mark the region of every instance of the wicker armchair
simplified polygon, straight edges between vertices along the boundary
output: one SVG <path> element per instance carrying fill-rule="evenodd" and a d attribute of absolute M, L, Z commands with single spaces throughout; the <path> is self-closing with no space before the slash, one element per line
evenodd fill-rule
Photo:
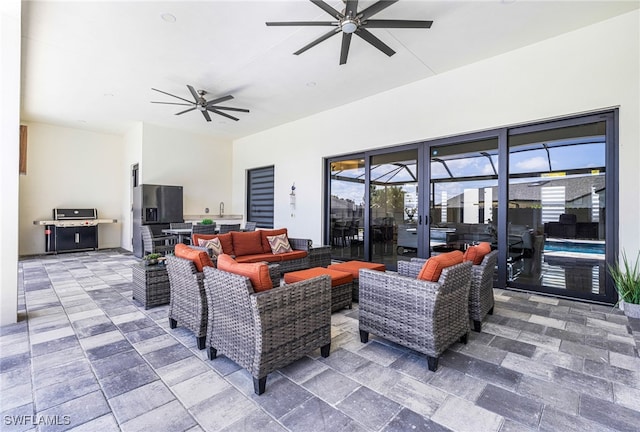
<path fill-rule="evenodd" d="M 219 352 L 250 372 L 253 377 L 254 392 L 259 395 L 265 391 L 267 375 L 277 369 L 285 366 L 320 347 L 322 357 L 327 357 L 330 351 L 331 299 L 331 284 L 329 276 L 323 276 L 257 293 L 253 292 L 250 280 L 246 277 L 208 267 L 204 271 L 205 292 L 210 305 L 207 332 L 208 357 L 214 360 Z"/>
<path fill-rule="evenodd" d="M 394 342 L 427 355 L 429 370 L 436 372 L 439 357 L 449 346 L 459 340 L 466 343 L 469 330 L 468 298 L 471 279 L 471 261 L 444 268 L 438 282 L 431 282 L 395 274 L 365 269 L 360 270 L 359 328 L 361 341 L 367 343 L 370 332 Z"/>
<path fill-rule="evenodd" d="M 174 256 L 167 256 L 166 262 L 170 288 L 169 325 L 173 330 L 179 324 L 187 328 L 195 334 L 198 348 L 204 350 L 206 336 L 208 313 L 207 303 L 203 281 L 204 276 L 202 272 L 197 272 L 196 268 L 192 261 Z"/>
<path fill-rule="evenodd" d="M 469 314 L 470 318 L 473 322 L 473 330 L 477 332 L 481 331 L 482 321 L 487 314 L 493 314 L 494 303 L 493 284 L 493 275 L 495 267 L 497 263 L 497 249 L 484 256 L 481 264 L 472 266 L 472 275 L 469 298 Z M 410 264 L 399 264 L 399 273 L 409 276 L 417 275 L 426 259 L 412 258 Z"/>

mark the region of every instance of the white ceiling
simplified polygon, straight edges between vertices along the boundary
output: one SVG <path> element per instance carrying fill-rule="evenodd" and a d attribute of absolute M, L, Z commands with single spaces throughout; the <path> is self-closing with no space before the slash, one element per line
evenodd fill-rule
<path fill-rule="evenodd" d="M 361 39 L 353 37 L 347 65 L 338 65 L 341 37 L 336 35 L 298 56 L 292 53 L 328 31 L 328 27 L 266 27 L 265 21 L 332 21 L 328 14 L 307 0 L 215 1 L 190 2 L 146 1 L 27 1 L 23 2 L 22 45 L 22 119 L 84 129 L 123 134 L 136 122 L 145 122 L 231 140 L 248 135 L 390 89 L 516 49 L 639 8 L 640 1 L 447 1 L 401 0 L 373 17 L 379 19 L 434 20 L 432 29 L 372 29 L 374 34 L 397 52 L 393 57 L 388 57 Z M 213 114 L 209 124 L 197 110 L 178 116 L 174 114 L 188 107 L 154 104 L 149 101 L 181 102 L 151 90 L 156 88 L 191 100 L 186 84 L 208 91 L 208 99 L 231 94 L 236 98 L 223 105 L 249 109 L 250 113 L 229 113 L 241 119 L 237 122 Z M 335 9 L 343 10 L 342 0 L 326 0 Z M 175 15 L 175 23 L 162 20 L 162 14 Z M 360 0 L 359 11 L 375 2 Z"/>

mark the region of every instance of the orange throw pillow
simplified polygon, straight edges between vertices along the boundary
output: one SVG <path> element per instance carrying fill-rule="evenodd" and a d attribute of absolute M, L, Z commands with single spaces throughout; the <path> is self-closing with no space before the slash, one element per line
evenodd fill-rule
<path fill-rule="evenodd" d="M 214 267 L 213 263 L 210 258 L 206 251 L 201 251 L 193 249 L 185 244 L 180 243 L 176 244 L 174 253 L 176 257 L 191 260 L 194 264 L 198 272 L 202 272 L 204 267 L 208 266 L 210 267 Z"/>
<path fill-rule="evenodd" d="M 491 247 L 490 243 L 486 242 L 482 242 L 476 246 L 470 246 L 465 252 L 463 257 L 463 261 L 472 261 L 474 265 L 480 265 L 483 260 L 485 255 L 491 252 Z"/>
<path fill-rule="evenodd" d="M 231 256 L 224 254 L 218 256 L 217 263 L 217 269 L 244 276 L 249 278 L 255 291 L 258 292 L 269 290 L 273 287 L 267 264 L 263 263 L 237 263 Z"/>
<path fill-rule="evenodd" d="M 418 279 L 436 282 L 438 281 L 442 271 L 444 268 L 458 264 L 463 262 L 463 251 L 453 251 L 451 252 L 445 253 L 429 258 L 423 266 L 418 276 Z"/>

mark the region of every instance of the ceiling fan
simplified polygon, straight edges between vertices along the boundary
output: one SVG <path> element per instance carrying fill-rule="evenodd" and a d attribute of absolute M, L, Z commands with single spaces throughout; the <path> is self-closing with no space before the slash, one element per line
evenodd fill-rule
<path fill-rule="evenodd" d="M 341 13 L 321 0 L 309 0 L 335 18 L 338 21 L 326 21 L 322 22 L 314 21 L 288 22 L 266 22 L 266 26 L 331 26 L 336 28 L 321 36 L 294 53 L 298 55 L 336 34 L 342 32 L 342 44 L 340 58 L 340 65 L 346 64 L 352 34 L 355 34 L 389 56 L 396 54 L 392 49 L 367 30 L 367 28 L 430 28 L 434 21 L 400 20 L 378 20 L 370 19 L 373 15 L 390 6 L 399 0 L 381 0 L 359 12 L 357 12 L 358 0 L 344 0 L 345 8 Z"/>
<path fill-rule="evenodd" d="M 190 101 L 179 96 L 174 95 L 158 89 L 152 88 L 152 90 L 168 95 L 186 102 L 187 103 L 167 102 L 162 102 L 152 101 L 151 103 L 176 105 L 189 106 L 191 107 L 174 115 L 180 115 L 197 109 L 201 112 L 207 121 L 210 122 L 211 118 L 209 114 L 209 111 L 238 122 L 239 119 L 221 111 L 229 111 L 248 112 L 250 110 L 217 105 L 220 103 L 233 99 L 233 96 L 229 95 L 207 101 L 204 97 L 207 93 L 205 90 L 200 90 L 196 91 L 192 85 L 186 85 L 194 99 L 194 101 Z"/>

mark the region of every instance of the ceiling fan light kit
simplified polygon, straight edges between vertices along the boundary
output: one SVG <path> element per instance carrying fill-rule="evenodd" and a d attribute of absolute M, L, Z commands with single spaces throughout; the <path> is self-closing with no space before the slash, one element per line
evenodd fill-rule
<path fill-rule="evenodd" d="M 266 26 L 329 26 L 335 28 L 324 34 L 294 53 L 298 55 L 338 33 L 342 33 L 342 41 L 339 65 L 346 64 L 352 35 L 355 34 L 376 48 L 389 56 L 395 55 L 395 51 L 366 29 L 369 28 L 420 28 L 427 29 L 431 27 L 433 21 L 405 20 L 374 20 L 370 18 L 398 1 L 399 0 L 381 0 L 358 12 L 358 0 L 343 0 L 345 4 L 344 10 L 340 12 L 321 0 L 309 0 L 337 20 L 324 22 L 314 21 L 284 22 L 266 22 Z"/>

